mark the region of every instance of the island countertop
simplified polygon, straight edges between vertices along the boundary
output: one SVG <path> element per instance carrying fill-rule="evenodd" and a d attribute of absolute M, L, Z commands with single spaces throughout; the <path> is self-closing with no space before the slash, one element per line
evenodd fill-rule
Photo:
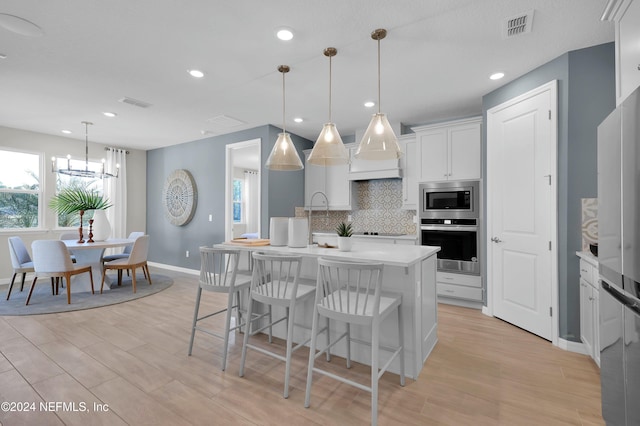
<path fill-rule="evenodd" d="M 317 261 L 320 257 L 338 260 L 353 261 L 378 262 L 384 265 L 382 289 L 402 295 L 401 311 L 404 328 L 404 335 L 406 376 L 416 379 L 423 367 L 424 363 L 437 343 L 437 329 L 436 254 L 440 251 L 440 247 L 377 243 L 361 241 L 354 241 L 351 251 L 343 252 L 335 248 L 324 248 L 316 246 L 295 248 L 284 246 L 260 246 L 256 245 L 227 243 L 215 244 L 216 247 L 238 249 L 245 253 L 257 252 L 298 255 L 302 257 L 301 278 L 314 280 L 317 275 Z M 397 318 L 391 314 L 381 325 L 380 345 L 392 346 L 397 345 Z M 295 310 L 299 313 L 295 323 L 310 327 L 313 308 L 313 300 L 309 300 Z M 352 345 L 351 358 L 367 365 L 371 365 L 371 352 L 369 347 L 360 345 Z M 367 341 L 371 339 L 370 332 L 366 326 L 351 327 L 351 335 L 356 339 Z M 294 342 L 302 342 L 306 340 L 305 330 L 294 330 Z M 274 335 L 281 337 L 286 336 L 286 329 L 276 326 L 273 330 Z M 390 372 L 399 373 L 399 360 L 394 360 L 390 367 Z M 335 355 L 345 356 L 345 347 L 339 344 L 335 348 Z M 387 362 L 389 355 L 384 351 L 380 351 L 380 364 Z"/>
<path fill-rule="evenodd" d="M 257 246 L 247 247 L 227 242 L 217 245 L 231 248 L 285 254 L 296 254 L 305 257 L 319 257 L 358 261 L 379 262 L 385 265 L 404 267 L 409 267 L 419 262 L 436 254 L 441 248 L 436 246 L 393 245 L 377 243 L 354 242 L 351 251 L 340 251 L 336 248 L 323 248 L 316 245 L 304 247 L 296 248 L 285 246 Z"/>

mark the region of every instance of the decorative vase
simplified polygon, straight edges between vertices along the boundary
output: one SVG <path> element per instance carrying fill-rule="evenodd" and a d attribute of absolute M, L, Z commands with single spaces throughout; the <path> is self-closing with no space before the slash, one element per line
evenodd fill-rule
<path fill-rule="evenodd" d="M 351 251 L 352 245 L 352 241 L 351 237 L 348 237 L 338 236 L 338 245 L 339 251 Z"/>
<path fill-rule="evenodd" d="M 93 241 L 103 241 L 109 238 L 111 234 L 111 227 L 109 222 L 106 216 L 105 210 L 94 210 L 93 221 Z"/>

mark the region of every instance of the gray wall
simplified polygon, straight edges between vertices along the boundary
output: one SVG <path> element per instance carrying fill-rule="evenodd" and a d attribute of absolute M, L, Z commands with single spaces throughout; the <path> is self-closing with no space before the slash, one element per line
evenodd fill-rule
<path fill-rule="evenodd" d="M 581 198 L 596 197 L 597 185 L 597 126 L 615 107 L 614 43 L 607 43 L 602 45 L 570 52 L 550 62 L 488 94 L 483 97 L 483 175 L 486 175 L 486 116 L 487 110 L 550 81 L 558 79 L 558 270 L 559 292 L 559 337 L 565 339 L 578 342 L 580 337 L 579 278 L 579 262 L 575 252 L 581 250 Z"/>
<path fill-rule="evenodd" d="M 199 254 L 198 250 L 199 246 L 222 242 L 225 238 L 224 220 L 225 188 L 225 165 L 226 145 L 254 139 L 261 139 L 261 166 L 265 163 L 280 130 L 272 126 L 261 127 L 153 150 L 147 151 L 147 232 L 152 238 L 149 256 L 149 261 L 197 270 L 200 266 Z M 304 171 L 269 171 L 263 167 L 261 171 L 261 204 L 262 212 L 261 223 L 262 237 L 268 236 L 269 216 L 295 216 L 295 206 L 304 206 Z M 192 174 L 196 184 L 198 195 L 196 210 L 192 220 L 184 226 L 173 226 L 164 216 L 162 193 L 167 175 L 177 169 L 186 169 Z M 312 146 L 312 142 L 292 134 L 292 139 L 302 157 L 302 150 Z M 208 221 L 209 214 L 213 214 L 213 222 Z M 188 249 L 190 257 L 186 258 L 185 253 Z"/>

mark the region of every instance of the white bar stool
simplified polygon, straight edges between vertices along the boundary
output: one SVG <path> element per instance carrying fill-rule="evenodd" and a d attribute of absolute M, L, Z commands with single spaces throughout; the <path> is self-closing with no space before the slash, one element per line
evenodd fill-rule
<path fill-rule="evenodd" d="M 398 294 L 381 294 L 383 264 L 379 263 L 362 263 L 334 261 L 321 258 L 318 261 L 318 270 L 317 287 L 314 308 L 305 400 L 305 407 L 309 408 L 313 372 L 321 374 L 371 393 L 371 425 L 377 425 L 378 381 L 391 364 L 394 359 L 399 356 L 400 366 L 400 385 L 405 385 L 404 364 L 403 319 L 401 310 L 402 296 Z M 314 366 L 315 359 L 327 351 L 343 338 L 346 338 L 346 367 L 351 368 L 350 345 L 352 341 L 371 346 L 371 384 L 367 386 Z M 346 331 L 316 354 L 316 345 L 320 316 L 346 323 Z M 399 346 L 392 348 L 380 346 L 379 342 L 381 321 L 396 310 L 398 321 L 398 336 Z M 351 324 L 371 327 L 371 343 L 351 338 L 350 329 Z M 384 366 L 379 368 L 379 350 L 390 351 L 392 355 Z"/>
<path fill-rule="evenodd" d="M 245 331 L 239 376 L 243 378 L 246 358 L 248 348 L 252 349 L 285 362 L 284 398 L 288 398 L 291 361 L 291 354 L 308 343 L 310 339 L 293 347 L 293 334 L 296 304 L 313 296 L 316 288 L 311 285 L 299 284 L 302 257 L 287 255 L 270 255 L 253 253 L 253 273 L 248 305 L 248 318 L 252 318 L 254 303 L 257 302 L 268 305 L 268 313 L 261 315 L 268 317 L 270 323 L 250 332 L 250 323 L 255 321 L 248 321 L 245 327 Z M 285 357 L 279 354 L 249 343 L 249 337 L 269 328 L 269 342 L 272 342 L 272 326 L 286 320 L 287 329 L 286 350 Z M 272 320 L 271 309 L 272 305 L 286 308 L 285 316 L 277 320 Z"/>

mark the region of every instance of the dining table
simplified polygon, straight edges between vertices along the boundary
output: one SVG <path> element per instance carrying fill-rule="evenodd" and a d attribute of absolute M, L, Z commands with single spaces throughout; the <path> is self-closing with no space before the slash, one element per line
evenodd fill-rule
<path fill-rule="evenodd" d="M 93 280 L 95 289 L 100 289 L 100 285 L 103 272 L 102 261 L 105 250 L 109 248 L 126 247 L 134 244 L 135 239 L 119 239 L 115 238 L 102 241 L 86 242 L 81 243 L 76 240 L 62 240 L 71 254 L 75 256 L 77 265 L 90 265 L 92 268 Z M 79 274 L 74 277 L 73 284 L 73 290 L 78 292 L 91 291 L 91 284 L 88 274 Z M 110 277 L 106 275 L 103 291 L 109 291 L 112 281 Z"/>

